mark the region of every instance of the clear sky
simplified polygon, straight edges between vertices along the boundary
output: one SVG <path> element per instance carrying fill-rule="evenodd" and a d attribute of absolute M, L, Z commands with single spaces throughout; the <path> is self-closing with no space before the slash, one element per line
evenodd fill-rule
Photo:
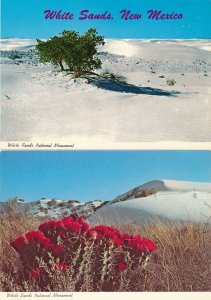
<path fill-rule="evenodd" d="M 211 182 L 211 151 L 1 151 L 2 192 L 0 201 L 5 201 L 12 197 L 18 196 L 28 201 L 32 201 L 37 200 L 43 197 L 48 198 L 52 198 L 56 197 L 63 200 L 76 199 L 83 201 L 87 201 L 96 199 L 109 200 L 130 189 L 151 180 L 158 179 L 169 179 Z"/>
<path fill-rule="evenodd" d="M 2 6 L 2 38 L 46 38 L 58 34 L 64 30 L 75 30 L 81 33 L 92 27 L 97 28 L 99 33 L 103 35 L 107 38 L 211 38 L 211 24 L 210 20 L 211 14 L 211 0 L 118 0 L 1 0 Z M 183 13 L 183 20 L 148 20 L 146 12 L 151 9 L 156 10 L 160 10 L 164 13 Z M 78 20 L 79 11 L 87 9 L 92 13 L 104 13 L 106 10 L 112 14 L 114 20 Z M 48 9 L 57 11 L 61 9 L 64 12 L 72 12 L 75 16 L 73 20 L 45 20 L 43 12 Z M 119 11 L 123 9 L 131 10 L 131 12 L 142 14 L 142 20 L 121 20 Z"/>

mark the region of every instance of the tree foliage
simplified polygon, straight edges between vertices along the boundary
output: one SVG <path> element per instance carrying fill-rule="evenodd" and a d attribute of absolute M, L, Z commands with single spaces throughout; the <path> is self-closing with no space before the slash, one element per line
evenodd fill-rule
<path fill-rule="evenodd" d="M 63 71 L 64 69 L 64 64 L 68 67 L 70 71 L 72 71 L 75 77 L 79 77 L 96 69 L 100 68 L 102 64 L 100 60 L 97 56 L 97 46 L 104 45 L 104 38 L 97 33 L 96 29 L 90 28 L 87 32 L 81 35 L 75 31 L 64 30 L 59 36 L 55 36 L 46 41 L 37 40 L 38 43 L 36 47 L 41 62 L 46 63 L 51 63 L 54 65 L 59 65 Z"/>

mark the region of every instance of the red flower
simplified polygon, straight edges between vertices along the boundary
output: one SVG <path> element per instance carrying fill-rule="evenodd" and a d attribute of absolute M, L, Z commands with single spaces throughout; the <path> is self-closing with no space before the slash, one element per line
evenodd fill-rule
<path fill-rule="evenodd" d="M 63 229 L 67 230 L 71 233 L 75 233 L 79 234 L 81 231 L 82 224 L 80 222 L 76 221 L 75 221 L 70 217 L 66 217 L 61 219 L 61 224 L 63 228 Z"/>
<path fill-rule="evenodd" d="M 94 231 L 92 229 L 88 229 L 86 233 L 86 237 L 91 240 L 94 238 Z"/>
<path fill-rule="evenodd" d="M 11 242 L 10 245 L 18 252 L 20 252 L 25 247 L 26 243 L 26 238 L 25 240 L 24 236 L 20 236 L 22 237 L 19 237 Z"/>
<path fill-rule="evenodd" d="M 57 229 L 60 224 L 60 221 L 51 220 L 49 221 L 44 223 L 39 226 L 39 230 L 44 233 L 47 237 L 51 237 L 55 234 Z"/>
<path fill-rule="evenodd" d="M 157 247 L 153 241 L 143 237 L 138 237 L 140 236 L 135 235 L 128 241 L 127 245 L 137 251 L 144 252 L 151 252 L 156 250 L 157 248 Z"/>
<path fill-rule="evenodd" d="M 109 240 L 114 242 L 113 243 L 117 246 L 120 246 L 122 243 L 121 239 L 121 235 L 119 231 L 118 230 L 114 228 L 109 226 L 99 225 L 94 227 L 91 230 L 93 233 L 96 232 L 96 239 L 98 240 L 105 239 L 109 241 Z"/>
<path fill-rule="evenodd" d="M 39 278 L 41 274 L 41 269 L 37 267 L 38 268 L 33 269 L 35 270 L 30 271 L 29 276 L 32 278 L 37 279 L 35 280 L 39 279 Z"/>
<path fill-rule="evenodd" d="M 128 242 L 132 237 L 133 236 L 127 233 L 123 233 L 122 236 L 122 241 L 123 239 L 124 243 L 128 243 Z"/>
<path fill-rule="evenodd" d="M 25 234 L 26 241 L 27 239 L 28 244 L 34 244 L 42 246 L 45 250 L 50 251 L 52 251 L 54 247 L 54 245 L 52 244 L 50 239 L 45 236 L 42 232 L 38 231 L 32 231 Z"/>
<path fill-rule="evenodd" d="M 113 236 L 112 239 L 112 241 L 116 247 L 119 247 L 123 245 L 123 244 L 122 240 L 115 236 Z"/>
<path fill-rule="evenodd" d="M 153 241 L 148 239 L 147 242 L 147 246 L 146 246 L 149 252 L 153 252 L 153 251 L 157 250 L 157 246 L 156 245 Z"/>
<path fill-rule="evenodd" d="M 53 253 L 55 254 L 59 254 L 63 253 L 64 249 L 62 244 L 60 244 L 56 246 L 53 248 Z"/>
<path fill-rule="evenodd" d="M 31 231 L 11 242 L 12 247 L 21 254 L 21 258 L 30 277 L 37 280 L 40 277 L 42 269 L 34 267 L 37 266 L 35 259 L 36 256 L 44 260 L 48 265 L 49 255 L 45 252 L 50 251 L 54 258 L 60 258 L 60 262 L 66 259 L 71 260 L 74 256 L 79 245 L 85 250 L 86 241 L 88 246 L 94 244 L 96 251 L 96 258 L 93 259 L 99 260 L 99 256 L 103 250 L 109 247 L 114 251 L 117 251 L 117 259 L 114 263 L 116 267 L 116 272 L 121 273 L 128 269 L 127 263 L 124 263 L 126 254 L 128 251 L 135 265 L 138 260 L 142 255 L 146 256 L 151 252 L 157 249 L 157 247 L 153 241 L 146 238 L 125 233 L 120 233 L 120 231 L 110 226 L 99 225 L 92 228 L 81 218 L 71 216 L 62 218 L 59 222 L 54 220 L 41 224 L 39 228 L 40 231 Z M 55 265 L 56 270 L 66 271 L 69 269 L 69 265 L 63 261 Z M 27 251 L 23 251 L 27 245 Z"/>
<path fill-rule="evenodd" d="M 47 237 L 45 237 L 43 233 L 39 231 L 31 231 L 27 233 L 26 232 L 25 236 L 28 242 L 29 241 L 31 243 L 35 243 L 39 242 L 43 240 L 50 241 Z"/>
<path fill-rule="evenodd" d="M 123 272 L 124 271 L 128 268 L 126 264 L 122 262 L 118 262 L 118 269 L 119 273 Z"/>

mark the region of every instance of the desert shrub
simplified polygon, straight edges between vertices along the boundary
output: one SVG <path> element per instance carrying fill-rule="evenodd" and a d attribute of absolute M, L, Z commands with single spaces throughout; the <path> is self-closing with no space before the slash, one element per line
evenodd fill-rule
<path fill-rule="evenodd" d="M 177 82 L 173 79 L 167 79 L 166 82 L 169 86 L 174 86 L 176 83 Z"/>
<path fill-rule="evenodd" d="M 131 192 L 127 193 L 119 198 L 113 201 L 113 203 L 127 201 L 127 200 L 131 200 L 135 198 L 138 198 L 147 197 L 151 195 L 155 194 L 158 192 L 155 189 L 151 188 L 152 189 L 147 189 L 141 190 L 137 187 L 138 188 L 134 188 Z"/>
<path fill-rule="evenodd" d="M 135 192 L 134 193 L 134 198 L 138 198 L 147 197 L 151 195 L 156 194 L 156 190 L 152 188 L 153 189 L 138 190 Z"/>
<path fill-rule="evenodd" d="M 23 57 L 16 52 L 18 51 L 12 51 L 12 54 L 8 57 L 13 60 L 20 59 Z"/>
<path fill-rule="evenodd" d="M 39 291 L 97 291 L 112 291 L 133 290 L 132 286 L 135 278 L 143 276 L 147 261 L 151 253 L 157 249 L 155 243 L 147 238 L 121 232 L 113 227 L 101 225 L 90 228 L 83 218 L 71 217 L 65 217 L 58 221 L 52 220 L 44 223 L 39 226 L 39 230 L 35 231 L 31 231 L 17 238 L 11 242 L 11 245 L 18 253 L 23 266 L 23 271 L 17 280 L 22 290 L 24 289 L 24 285 L 30 286 Z"/>
<path fill-rule="evenodd" d="M 97 46 L 104 44 L 104 40 L 102 36 L 98 35 L 96 29 L 90 28 L 87 32 L 81 35 L 75 31 L 66 30 L 62 32 L 60 36 L 55 36 L 46 41 L 37 40 L 38 44 L 36 47 L 41 62 L 45 63 L 49 62 L 55 65 L 59 65 L 63 71 L 64 69 L 64 63 L 68 66 L 69 70 L 74 73 L 74 77 L 79 77 L 96 69 L 100 68 L 102 64 L 100 60 L 97 56 Z"/>
<path fill-rule="evenodd" d="M 64 70 L 63 62 L 64 60 L 64 50 L 63 46 L 61 42 L 61 38 L 56 36 L 53 37 L 46 41 L 42 41 L 38 39 L 37 40 L 38 45 L 37 43 L 36 49 L 39 56 L 40 62 L 45 63 L 50 63 L 54 65 L 59 65 L 61 68 L 61 70 Z"/>
<path fill-rule="evenodd" d="M 126 82 L 126 78 L 124 76 L 117 74 L 107 71 L 106 71 L 102 73 L 101 76 L 107 79 L 117 82 L 124 83 Z"/>

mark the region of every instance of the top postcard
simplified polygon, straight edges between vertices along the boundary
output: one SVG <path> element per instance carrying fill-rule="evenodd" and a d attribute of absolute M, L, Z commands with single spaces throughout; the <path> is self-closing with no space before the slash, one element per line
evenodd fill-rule
<path fill-rule="evenodd" d="M 1 140 L 12 147 L 21 141 L 33 146 L 53 141 L 60 145 L 71 145 L 75 143 L 111 144 L 158 143 L 207 143 L 211 142 L 211 26 L 210 18 L 211 0 L 132 0 L 60 0 L 2 0 L 1 6 L 2 23 L 1 46 L 1 94 L 2 100 L 1 129 Z"/>

